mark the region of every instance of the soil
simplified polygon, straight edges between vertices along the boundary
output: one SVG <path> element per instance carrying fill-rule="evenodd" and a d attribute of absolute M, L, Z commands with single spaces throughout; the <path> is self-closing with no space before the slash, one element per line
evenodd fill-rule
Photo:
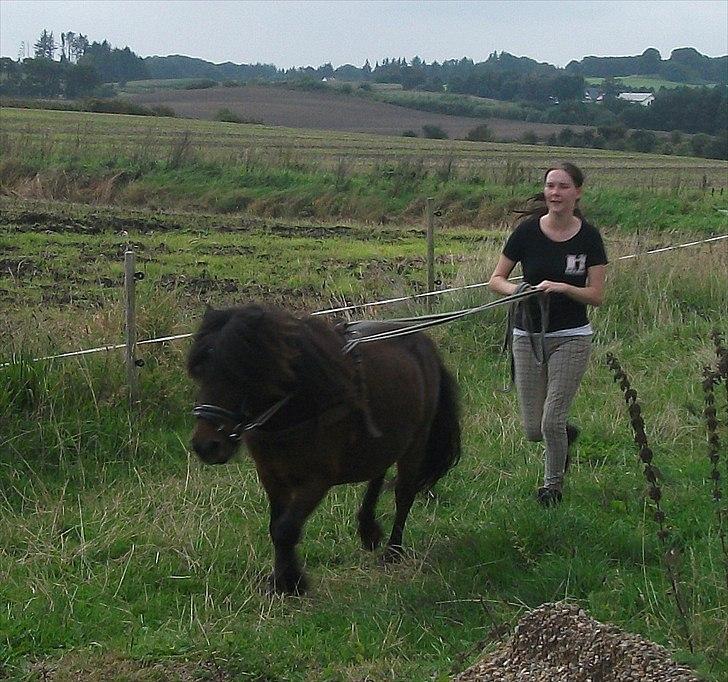
<path fill-rule="evenodd" d="M 180 116 L 212 120 L 220 109 L 229 109 L 243 118 L 268 125 L 400 136 L 408 129 L 420 133 L 423 125 L 436 125 L 442 128 L 451 139 L 464 139 L 468 132 L 485 122 L 498 140 L 515 140 L 531 129 L 538 137 L 544 137 L 568 127 L 576 131 L 582 131 L 586 126 L 536 123 L 494 118 L 486 119 L 427 112 L 344 94 L 250 85 L 238 87 L 218 87 L 199 90 L 165 90 L 127 96 L 131 100 L 146 107 L 169 106 Z"/>

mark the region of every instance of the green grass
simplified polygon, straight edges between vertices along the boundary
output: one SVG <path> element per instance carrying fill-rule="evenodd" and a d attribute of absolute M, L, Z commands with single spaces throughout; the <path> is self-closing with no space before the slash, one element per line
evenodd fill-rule
<path fill-rule="evenodd" d="M 306 311 L 411 294 L 425 288 L 423 197 L 434 196 L 439 207 L 436 277 L 443 288 L 485 281 L 495 264 L 515 208 L 536 189 L 542 147 L 397 140 L 198 122 L 82 114 L 3 111 L 3 149 L 0 215 L 0 363 L 15 360 L 0 375 L 0 675 L 21 680 L 193 680 L 444 680 L 492 649 L 527 609 L 562 597 L 578 601 L 593 616 L 659 642 L 711 681 L 728 676 L 724 557 L 719 543 L 702 418 L 701 367 L 715 362 L 709 331 L 715 327 L 728 336 L 728 252 L 725 241 L 621 262 L 618 256 L 725 232 L 725 196 L 695 190 L 704 172 L 719 177 L 724 162 L 581 151 L 577 163 L 592 164 L 583 209 L 604 233 L 610 257 L 607 303 L 593 313 L 596 351 L 573 410 L 582 431 L 563 506 L 543 512 L 531 498 L 541 474 L 540 447 L 523 440 L 514 394 L 501 392 L 508 370 L 499 350 L 504 314 L 500 308 L 433 332 L 462 388 L 464 459 L 411 514 L 405 539 L 411 552 L 399 566 L 384 569 L 357 545 L 354 520 L 361 489 L 350 485 L 332 491 L 308 523 L 301 549 L 313 587 L 306 598 L 270 598 L 259 585 L 271 562 L 266 503 L 250 462 L 243 456 L 226 467 L 204 468 L 188 450 L 194 390 L 183 369 L 188 340 L 141 346 L 141 405 L 130 413 L 120 351 L 38 363 L 33 357 L 122 341 L 122 253 L 130 242 L 137 253 L 137 316 L 140 339 L 192 331 L 208 303 L 219 306 L 259 299 Z M 621 394 L 603 362 L 607 350 L 616 354 L 638 392 L 661 481 L 671 539 L 683 550 L 679 573 L 696 653 L 691 654 L 672 597 Z M 443 297 L 436 307 L 449 310 L 493 299 L 483 289 Z M 193 133 L 194 153 L 175 166 L 169 159 L 187 128 Z M 393 494 L 385 491 L 378 513 L 385 526 L 393 521 Z M 382 317 L 420 312 L 421 304 L 381 308 Z M 716 392 L 725 441 L 725 391 Z"/>
<path fill-rule="evenodd" d="M 671 89 L 679 87 L 704 87 L 706 84 L 700 84 L 686 83 L 671 81 L 656 77 L 633 75 L 635 76 L 616 77 L 613 79 L 627 87 L 643 89 L 648 88 L 656 92 L 662 88 Z M 600 77 L 587 77 L 583 80 L 591 85 L 601 85 L 605 79 Z"/>
<path fill-rule="evenodd" d="M 196 85 L 203 81 L 208 81 L 211 79 L 203 78 L 180 78 L 176 79 L 150 79 L 138 81 L 127 81 L 124 86 L 118 88 L 118 94 L 122 96 L 129 94 L 137 94 L 151 92 L 161 90 L 184 90 Z"/>
<path fill-rule="evenodd" d="M 565 154 L 586 169 L 589 192 L 584 201 L 586 211 L 601 226 L 619 226 L 629 233 L 639 229 L 721 231 L 718 209 L 727 207 L 725 162 L 591 150 L 560 150 L 524 145 L 430 141 L 328 133 L 209 122 L 82 113 L 3 109 L 0 173 L 1 192 L 18 197 L 168 210 L 183 210 L 260 216 L 386 223 L 422 223 L 425 196 L 433 196 L 446 226 L 502 227 L 513 220 L 513 210 L 522 207 L 527 197 L 538 191 L 541 170 Z"/>
<path fill-rule="evenodd" d="M 186 341 L 142 347 L 141 407 L 129 413 L 120 358 L 115 352 L 35 364 L 27 357 L 121 339 L 121 252 L 131 239 L 146 279 L 138 283 L 140 336 L 189 331 L 200 317 L 205 300 L 221 306 L 256 296 L 308 311 L 337 302 L 381 298 L 420 289 L 424 278 L 423 235 L 396 225 L 381 228 L 178 213 L 157 213 L 4 199 L 1 204 L 3 269 L 0 292 L 6 311 L 0 330 L 4 358 L 26 358 L 3 372 L 0 387 L 0 660 L 1 671 L 18 680 L 53 674 L 53 679 L 203 679 L 218 667 L 235 680 L 443 680 L 498 645 L 497 628 L 511 628 L 525 609 L 563 597 L 579 601 L 593 616 L 659 642 L 712 681 L 728 675 L 724 646 L 727 602 L 702 422 L 701 366 L 715 361 L 709 329 L 728 331 L 728 254 L 723 243 L 621 262 L 616 256 L 701 235 L 699 206 L 691 205 L 695 233 L 630 232 L 613 224 L 604 230 L 611 258 L 607 304 L 594 312 L 596 351 L 573 411 L 583 431 L 562 507 L 543 512 L 531 498 L 541 473 L 540 448 L 523 440 L 514 395 L 500 391 L 508 370 L 499 352 L 502 309 L 433 332 L 464 392 L 464 454 L 461 463 L 437 487 L 436 498 L 417 500 L 405 537 L 412 554 L 388 570 L 357 546 L 354 519 L 361 489 L 352 485 L 333 490 L 309 521 L 301 549 L 313 587 L 306 598 L 270 598 L 259 587 L 271 561 L 265 497 L 245 456 L 225 467 L 202 467 L 187 448 L 194 391 L 183 371 Z M 671 596 L 621 395 L 603 362 L 607 350 L 616 354 L 637 389 L 662 480 L 664 510 L 683 557 L 679 569 L 696 651 L 690 654 Z M 437 276 L 447 286 L 485 280 L 494 265 L 505 232 L 457 228 L 439 235 Z M 443 310 L 478 303 L 491 295 L 482 292 L 445 297 Z M 591 209 L 607 211 L 616 199 L 604 188 L 592 197 Z M 393 494 L 386 491 L 378 509 L 383 524 L 392 523 Z M 646 213 L 629 224 L 649 224 L 653 218 Z M 623 206 L 643 206 L 636 193 Z M 725 393 L 717 393 L 724 416 Z M 401 306 L 381 312 L 398 316 Z"/>

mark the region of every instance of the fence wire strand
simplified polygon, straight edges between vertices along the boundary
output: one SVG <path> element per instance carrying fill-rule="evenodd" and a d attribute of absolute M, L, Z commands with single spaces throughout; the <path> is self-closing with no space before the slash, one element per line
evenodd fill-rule
<path fill-rule="evenodd" d="M 490 281 L 486 281 L 457 287 L 453 287 L 412 295 L 326 309 L 312 312 L 312 316 L 326 315 L 378 307 L 398 303 L 416 300 L 455 292 L 487 287 Z M 642 252 L 616 257 L 616 261 L 628 260 L 647 255 L 652 255 L 728 239 L 728 234 L 720 236 L 653 249 Z M 59 359 L 121 349 L 127 346 L 123 343 L 106 345 L 88 349 L 72 351 L 32 359 L 32 362 Z M 174 341 L 192 337 L 194 333 L 184 333 L 137 341 L 137 346 Z M 520 281 L 522 277 L 511 277 L 509 281 Z M 0 369 L 10 366 L 13 362 L 0 365 Z"/>

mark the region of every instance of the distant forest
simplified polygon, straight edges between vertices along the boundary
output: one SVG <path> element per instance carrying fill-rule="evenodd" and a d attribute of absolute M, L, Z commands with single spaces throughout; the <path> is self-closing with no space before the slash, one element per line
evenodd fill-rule
<path fill-rule="evenodd" d="M 46 29 L 36 43 L 34 57 L 17 61 L 7 58 L 0 59 L 0 95 L 14 97 L 59 98 L 114 97 L 116 84 L 149 79 L 206 79 L 208 84 L 287 83 L 302 87 L 318 87 L 325 81 L 353 82 L 366 92 L 366 84 L 381 83 L 399 84 L 404 90 L 468 95 L 517 103 L 516 112 L 523 120 L 608 127 L 682 132 L 712 137 L 697 144 L 696 154 L 728 159 L 728 56 L 710 58 L 691 48 L 675 49 L 666 61 L 655 48 L 649 48 L 640 55 L 627 57 L 586 57 L 563 68 L 502 52 L 493 52 L 483 63 L 466 58 L 427 63 L 418 57 L 389 59 L 359 67 L 347 64 L 334 69 L 331 64 L 283 69 L 271 64 L 216 64 L 188 56 L 140 57 L 127 48 L 113 48 L 108 41 L 90 42 L 83 34 L 61 33 L 60 45 Z M 615 78 L 638 75 L 704 87 L 681 87 L 659 90 L 649 108 L 616 97 L 624 89 Z M 588 77 L 606 78 L 602 85 L 603 101 L 598 104 L 583 101 Z"/>

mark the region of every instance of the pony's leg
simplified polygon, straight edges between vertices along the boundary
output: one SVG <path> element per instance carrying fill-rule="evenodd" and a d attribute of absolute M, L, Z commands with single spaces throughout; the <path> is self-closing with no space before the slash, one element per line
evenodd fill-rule
<path fill-rule="evenodd" d="M 292 491 L 289 503 L 273 524 L 271 528 L 271 537 L 273 541 L 275 557 L 273 574 L 271 580 L 271 586 L 274 591 L 292 594 L 305 592 L 307 588 L 307 581 L 300 567 L 296 550 L 296 545 L 300 539 L 303 526 L 307 518 L 320 502 L 329 488 L 328 484 L 317 482 L 304 487 L 299 487 Z"/>
<path fill-rule="evenodd" d="M 358 513 L 358 530 L 363 548 L 372 551 L 381 543 L 382 530 L 374 515 L 376 504 L 380 494 L 384 480 L 384 473 L 380 476 L 370 480 L 363 498 L 361 506 Z"/>
<path fill-rule="evenodd" d="M 382 559 L 387 563 L 399 560 L 403 556 L 402 545 L 402 539 L 406 520 L 416 495 L 417 489 L 414 475 L 399 463 L 395 491 L 396 512 L 393 527 Z"/>

